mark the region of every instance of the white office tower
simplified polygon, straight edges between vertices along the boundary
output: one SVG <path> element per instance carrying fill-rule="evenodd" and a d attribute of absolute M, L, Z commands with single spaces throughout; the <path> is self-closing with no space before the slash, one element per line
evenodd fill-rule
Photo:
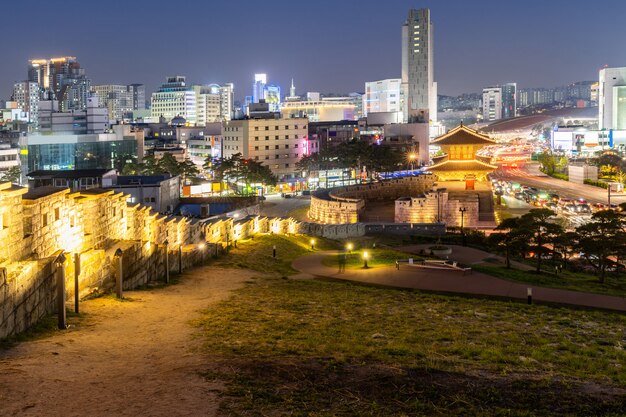
<path fill-rule="evenodd" d="M 253 86 L 253 103 L 259 103 L 260 100 L 265 98 L 265 89 L 267 82 L 267 74 L 255 74 L 255 80 Z"/>
<path fill-rule="evenodd" d="M 404 120 L 409 123 L 427 121 L 437 123 L 437 84 L 434 80 L 434 70 L 433 37 L 434 26 L 430 20 L 430 9 L 411 9 L 408 14 L 408 18 L 402 29 L 402 72 L 403 96 Z"/>
<path fill-rule="evenodd" d="M 484 121 L 493 121 L 502 119 L 502 88 L 498 86 L 499 87 L 489 87 L 483 89 L 482 100 L 482 112 Z"/>
<path fill-rule="evenodd" d="M 13 94 L 13 101 L 17 102 L 17 107 L 28 113 L 28 120 L 32 125 L 33 129 L 37 129 L 39 125 L 39 106 L 41 91 L 38 82 L 29 81 L 24 81 L 20 82 L 14 83 Z"/>
<path fill-rule="evenodd" d="M 365 92 L 363 96 L 363 112 L 366 116 L 372 113 L 397 113 L 400 123 L 404 118 L 401 97 L 402 82 L 401 79 L 387 79 L 365 83 Z"/>
<path fill-rule="evenodd" d="M 226 83 L 219 88 L 220 99 L 220 114 L 222 120 L 230 120 L 233 118 L 234 100 L 234 83 Z"/>
<path fill-rule="evenodd" d="M 168 120 L 178 116 L 185 118 L 187 123 L 194 125 L 197 121 L 197 102 L 196 91 L 191 87 L 186 84 L 184 76 L 168 77 L 166 83 L 162 84 L 156 92 L 152 93 L 151 100 L 151 114 L 153 118 L 163 117 Z"/>
<path fill-rule="evenodd" d="M 626 67 L 620 67 L 618 68 L 604 68 L 600 70 L 599 75 L 598 99 L 599 113 L 599 129 L 626 129 Z"/>

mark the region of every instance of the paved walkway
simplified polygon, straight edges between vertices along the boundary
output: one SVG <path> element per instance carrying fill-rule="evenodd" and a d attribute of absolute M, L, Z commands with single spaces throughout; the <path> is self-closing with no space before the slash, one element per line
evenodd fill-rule
<path fill-rule="evenodd" d="M 393 266 L 370 268 L 366 270 L 362 269 L 347 269 L 345 273 L 338 273 L 338 268 L 329 267 L 322 264 L 322 260 L 327 256 L 337 252 L 327 251 L 301 257 L 294 261 L 293 267 L 302 272 L 318 277 L 340 279 L 378 285 L 426 290 L 430 291 L 502 297 L 525 300 L 527 296 L 527 288 L 532 287 L 534 301 L 563 304 L 620 311 L 626 311 L 626 298 L 621 297 L 595 294 L 534 286 L 530 284 L 515 283 L 477 272 L 467 275 L 457 271 L 433 270 L 418 269 L 404 265 L 398 270 Z"/>

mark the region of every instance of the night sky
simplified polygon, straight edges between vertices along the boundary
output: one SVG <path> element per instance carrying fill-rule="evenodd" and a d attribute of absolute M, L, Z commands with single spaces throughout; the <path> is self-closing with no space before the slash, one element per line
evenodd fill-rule
<path fill-rule="evenodd" d="M 14 81 L 25 79 L 28 58 L 76 55 L 94 84 L 143 82 L 151 92 L 169 75 L 186 75 L 189 83 L 234 82 L 237 99 L 249 94 L 254 72 L 266 72 L 270 82 L 280 84 L 285 95 L 293 76 L 299 93 L 310 91 L 346 93 L 363 90 L 364 81 L 400 77 L 400 30 L 409 8 L 430 7 L 435 28 L 435 68 L 440 94 L 476 92 L 491 84 L 516 81 L 519 88 L 563 85 L 575 81 L 597 79 L 597 70 L 604 65 L 626 67 L 626 33 L 623 22 L 626 11 L 626 2 L 615 0 L 478 0 L 401 1 L 397 0 L 311 0 L 307 1 L 143 0 L 34 0 L 5 2 L 2 6 L 3 51 L 0 60 L 0 98 L 9 98 Z"/>

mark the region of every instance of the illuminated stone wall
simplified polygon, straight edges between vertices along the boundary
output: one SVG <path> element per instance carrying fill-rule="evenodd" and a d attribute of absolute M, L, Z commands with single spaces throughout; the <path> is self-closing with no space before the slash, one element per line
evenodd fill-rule
<path fill-rule="evenodd" d="M 437 179 L 431 174 L 419 175 L 421 176 L 403 178 L 362 185 L 355 185 L 335 188 L 328 191 L 321 191 L 314 193 L 311 197 L 311 202 L 309 212 L 309 218 L 314 221 L 325 224 L 348 224 L 357 223 L 367 201 L 392 201 L 407 195 L 419 195 L 430 189 Z"/>
<path fill-rule="evenodd" d="M 437 214 L 439 209 L 440 213 L 441 221 L 448 226 L 461 226 L 461 215 L 460 208 L 466 208 L 463 217 L 463 225 L 466 227 L 480 227 L 484 225 L 479 220 L 479 200 L 477 195 L 471 195 L 463 196 L 462 200 L 450 197 L 449 192 L 441 192 L 439 196 L 434 190 L 417 197 L 406 197 L 396 200 L 395 207 L 395 217 L 394 219 L 396 223 L 432 223 L 437 221 Z"/>

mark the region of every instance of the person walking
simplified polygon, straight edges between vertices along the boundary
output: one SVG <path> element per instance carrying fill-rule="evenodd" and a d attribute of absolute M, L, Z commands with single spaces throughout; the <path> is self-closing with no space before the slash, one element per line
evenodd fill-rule
<path fill-rule="evenodd" d="M 345 272 L 346 260 L 347 255 L 345 250 L 342 250 L 339 255 L 339 273 L 343 273 Z"/>

